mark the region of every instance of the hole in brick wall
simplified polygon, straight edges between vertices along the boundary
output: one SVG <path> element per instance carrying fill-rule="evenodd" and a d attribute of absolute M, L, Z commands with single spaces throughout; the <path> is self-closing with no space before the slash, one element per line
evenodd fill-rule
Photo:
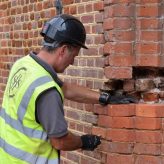
<path fill-rule="evenodd" d="M 112 90 L 119 90 L 123 88 L 123 80 L 111 80 L 105 83 L 105 85 L 106 87 L 111 89 Z"/>
<path fill-rule="evenodd" d="M 104 83 L 104 88 L 99 90 L 103 91 L 108 92 L 112 95 L 120 94 L 118 95 L 122 94 L 123 82 L 123 80 L 110 80 Z"/>
<path fill-rule="evenodd" d="M 144 78 L 153 78 L 160 77 L 164 77 L 164 70 L 163 68 L 149 67 L 133 67 L 133 79 Z"/>
<path fill-rule="evenodd" d="M 136 93 L 140 93 L 140 99 L 142 102 L 146 102 L 159 103 L 164 102 L 164 70 L 163 68 L 151 67 L 133 67 L 133 73 L 134 89 L 133 91 Z M 126 86 L 124 82 L 124 89 L 126 89 L 125 86 Z M 127 91 L 131 91 L 132 90 L 127 90 Z M 128 86 L 127 89 L 129 89 Z"/>
<path fill-rule="evenodd" d="M 135 81 L 135 90 L 138 91 L 145 91 L 154 89 L 163 90 L 164 90 L 164 70 L 163 68 L 145 67 L 133 67 L 133 78 Z"/>
<path fill-rule="evenodd" d="M 162 102 L 163 104 L 164 100 L 164 70 L 163 68 L 149 67 L 133 67 L 133 75 L 131 79 L 120 79 L 122 80 L 116 79 L 110 80 L 104 84 L 104 90 L 108 91 L 113 94 L 122 94 L 135 96 L 136 98 L 142 102 L 160 103 Z"/>

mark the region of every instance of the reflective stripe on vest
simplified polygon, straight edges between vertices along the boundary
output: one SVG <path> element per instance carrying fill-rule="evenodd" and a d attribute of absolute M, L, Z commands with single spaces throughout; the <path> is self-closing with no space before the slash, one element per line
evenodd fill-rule
<path fill-rule="evenodd" d="M 45 132 L 37 130 L 35 130 L 31 128 L 23 126 L 19 121 L 14 119 L 8 115 L 5 111 L 6 110 L 2 108 L 1 110 L 0 108 L 0 117 L 2 117 L 8 125 L 9 125 L 13 128 L 26 135 L 32 138 L 36 138 L 44 140 L 48 139 L 47 138 L 47 134 Z"/>
<path fill-rule="evenodd" d="M 35 155 L 29 153 L 19 149 L 7 143 L 1 138 L 0 139 L 0 147 L 2 147 L 4 151 L 14 157 L 22 160 L 27 162 L 31 164 L 57 164 L 59 163 L 59 159 L 58 158 L 56 159 L 48 159 L 43 157 L 39 157 Z"/>
<path fill-rule="evenodd" d="M 34 89 L 36 86 L 44 84 L 45 82 L 49 82 L 53 80 L 50 77 L 46 76 L 35 80 L 29 87 L 25 93 L 19 106 L 18 111 L 18 115 L 20 119 L 19 119 L 20 121 L 14 119 L 7 114 L 3 108 L 0 112 L 1 117 L 5 120 L 5 122 L 15 129 L 24 134 L 32 138 L 36 138 L 44 140 L 47 138 L 47 134 L 45 132 L 37 130 L 35 130 L 31 128 L 23 126 L 21 123 L 26 112 L 27 106 L 34 91 Z M 25 106 L 23 107 L 22 108 L 22 103 Z"/>
<path fill-rule="evenodd" d="M 38 86 L 48 82 L 52 81 L 52 78 L 48 76 L 43 76 L 45 77 L 41 77 L 35 80 L 29 87 L 25 93 L 18 108 L 18 112 L 17 114 L 19 117 L 20 121 L 22 121 L 26 112 L 28 104 L 32 95 L 36 86 L 37 88 Z"/>

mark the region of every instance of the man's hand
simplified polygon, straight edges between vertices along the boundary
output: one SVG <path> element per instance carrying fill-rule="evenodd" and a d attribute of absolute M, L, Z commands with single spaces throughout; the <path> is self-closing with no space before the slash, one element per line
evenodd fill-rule
<path fill-rule="evenodd" d="M 84 150 L 88 150 L 92 151 L 96 148 L 97 148 L 98 145 L 101 144 L 100 137 L 95 135 L 90 135 L 86 134 L 88 135 L 83 135 L 81 136 L 82 144 L 82 149 Z"/>
<path fill-rule="evenodd" d="M 114 96 L 110 96 L 108 100 L 108 103 L 111 104 L 122 104 L 137 103 L 138 102 L 136 98 L 135 100 L 135 98 L 131 96 L 119 95 L 114 95 L 116 96 L 112 95 Z"/>
<path fill-rule="evenodd" d="M 111 94 L 106 92 L 102 92 L 100 95 L 99 100 L 100 104 L 104 105 L 111 104 L 126 104 L 133 103 L 137 103 L 138 101 L 137 99 L 129 95 L 111 95 Z"/>

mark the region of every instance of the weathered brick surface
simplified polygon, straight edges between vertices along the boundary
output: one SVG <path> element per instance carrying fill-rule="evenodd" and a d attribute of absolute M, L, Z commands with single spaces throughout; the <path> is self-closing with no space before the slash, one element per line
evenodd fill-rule
<path fill-rule="evenodd" d="M 96 90 L 103 89 L 113 89 L 118 90 L 118 87 L 109 87 L 109 83 L 113 81 L 116 85 L 117 80 L 122 82 L 118 85 L 120 89 L 127 93 L 135 96 L 140 100 L 139 104 L 112 105 L 106 106 L 81 104 L 66 100 L 65 103 L 65 115 L 68 122 L 69 129 L 73 132 L 80 135 L 86 133 L 100 135 L 102 136 L 102 144 L 93 152 L 84 151 L 62 152 L 62 163 L 98 164 L 102 163 L 106 164 L 133 164 L 164 163 L 164 139 L 163 135 L 164 123 L 164 90 L 164 73 L 163 69 L 164 65 L 164 36 L 163 26 L 164 18 L 164 13 L 163 9 L 164 4 L 162 0 L 66 0 L 62 0 L 63 6 L 63 12 L 71 14 L 75 16 L 83 22 L 87 33 L 86 45 L 90 48 L 87 50 L 82 49 L 79 55 L 75 60 L 74 66 L 70 66 L 60 77 L 62 80 L 89 87 Z M 54 0 L 20 0 L 18 1 L 0 0 L 0 105 L 1 103 L 8 75 L 12 65 L 16 60 L 25 55 L 31 50 L 38 52 L 42 43 L 42 39 L 39 34 L 42 26 L 46 20 L 56 15 L 56 10 L 54 6 Z"/>
<path fill-rule="evenodd" d="M 163 141 L 163 115 L 160 114 L 163 107 L 162 104 L 151 105 L 147 104 L 140 104 L 136 105 L 108 105 L 108 113 L 99 113 L 99 118 L 98 125 L 99 127 L 96 131 L 95 127 L 93 133 L 97 135 L 101 128 L 102 137 L 104 141 L 99 148 L 100 151 L 105 151 L 108 153 L 107 158 L 107 163 L 113 163 L 117 162 L 121 164 L 126 163 L 127 159 L 131 163 L 156 163 L 160 162 L 163 156 L 163 150 L 161 148 Z M 100 106 L 95 106 L 98 107 L 100 110 Z M 104 131 L 106 127 L 107 131 Z M 151 109 L 148 108 L 151 106 Z M 103 134 L 102 132 L 103 128 Z M 157 114 L 154 113 L 159 113 Z"/>

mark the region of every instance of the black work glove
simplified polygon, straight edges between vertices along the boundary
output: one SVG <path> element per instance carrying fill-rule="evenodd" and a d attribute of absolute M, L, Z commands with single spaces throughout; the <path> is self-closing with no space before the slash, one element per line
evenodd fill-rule
<path fill-rule="evenodd" d="M 82 147 L 80 147 L 84 150 L 88 150 L 92 151 L 96 148 L 97 148 L 98 145 L 101 144 L 100 137 L 95 135 L 91 135 L 87 134 L 88 135 L 82 135 L 81 137 L 82 143 Z"/>
<path fill-rule="evenodd" d="M 114 96 L 110 96 L 108 100 L 108 103 L 111 104 L 126 104 L 133 103 L 137 103 L 137 101 L 134 97 L 130 96 L 120 95 L 116 95 Z"/>
<path fill-rule="evenodd" d="M 137 103 L 138 101 L 137 99 L 129 95 L 110 95 L 109 93 L 103 92 L 100 94 L 100 96 L 99 100 L 100 104 L 104 105 L 111 104 L 126 104 L 133 103 Z"/>

